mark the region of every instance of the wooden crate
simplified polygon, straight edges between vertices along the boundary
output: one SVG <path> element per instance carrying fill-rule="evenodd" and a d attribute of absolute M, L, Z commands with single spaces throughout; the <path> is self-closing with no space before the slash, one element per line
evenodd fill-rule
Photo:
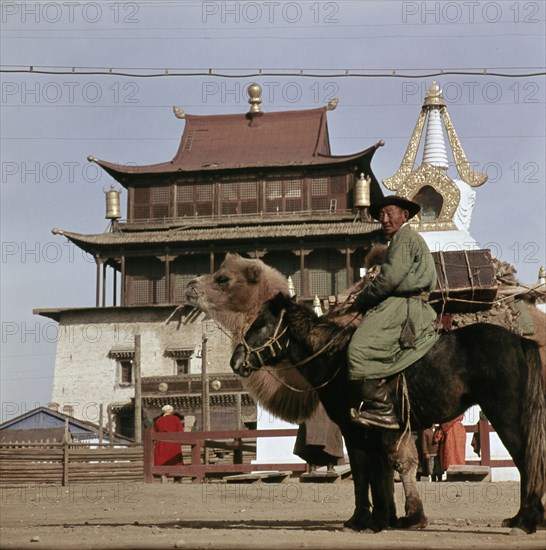
<path fill-rule="evenodd" d="M 498 287 L 490 250 L 486 249 L 478 250 L 438 252 L 432 252 L 437 273 L 437 287 L 431 294 L 429 302 L 438 313 L 469 313 L 477 311 L 490 309 L 496 298 Z"/>

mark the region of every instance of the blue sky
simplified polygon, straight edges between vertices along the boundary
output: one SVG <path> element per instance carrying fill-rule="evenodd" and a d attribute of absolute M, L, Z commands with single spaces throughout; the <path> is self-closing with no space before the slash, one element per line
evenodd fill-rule
<path fill-rule="evenodd" d="M 171 113 L 174 104 L 193 114 L 246 112 L 246 85 L 255 81 L 263 85 L 263 111 L 315 108 L 338 96 L 340 106 L 329 114 L 330 137 L 334 155 L 361 151 L 382 138 L 387 144 L 376 153 L 372 167 L 379 180 L 393 175 L 401 162 L 427 88 L 434 79 L 442 86 L 450 114 L 470 163 L 491 177 L 478 191 L 470 233 L 479 242 L 516 267 L 521 282 L 535 283 L 539 266 L 546 264 L 545 191 L 545 1 L 377 2 L 371 1 L 159 2 L 3 2 L 1 9 L 1 123 L 1 225 L 2 419 L 50 400 L 57 330 L 53 321 L 32 314 L 33 308 L 94 305 L 95 263 L 50 230 L 54 227 L 91 234 L 106 230 L 103 190 L 114 182 L 86 160 L 89 154 L 112 162 L 146 164 L 173 158 L 184 124 Z M 7 72 L 31 67 L 60 74 Z M 500 77 L 491 73 L 542 76 Z"/>

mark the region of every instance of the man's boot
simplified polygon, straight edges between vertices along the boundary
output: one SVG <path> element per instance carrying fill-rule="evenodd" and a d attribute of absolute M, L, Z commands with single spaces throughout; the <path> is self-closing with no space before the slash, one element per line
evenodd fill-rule
<path fill-rule="evenodd" d="M 373 380 L 356 380 L 351 382 L 352 388 L 360 403 L 359 408 L 351 408 L 350 413 L 352 421 L 362 425 L 395 430 L 400 429 L 399 422 L 389 395 L 385 379 L 375 379 Z"/>

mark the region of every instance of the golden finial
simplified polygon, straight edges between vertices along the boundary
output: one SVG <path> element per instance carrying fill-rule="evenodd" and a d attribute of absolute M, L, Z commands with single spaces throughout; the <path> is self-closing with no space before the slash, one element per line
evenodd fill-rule
<path fill-rule="evenodd" d="M 175 116 L 179 119 L 184 119 L 186 115 L 183 109 L 179 108 L 180 107 L 173 106 L 173 111 Z"/>
<path fill-rule="evenodd" d="M 263 114 L 260 108 L 260 104 L 262 103 L 261 95 L 262 91 L 261 87 L 257 83 L 253 83 L 248 86 L 247 91 L 249 97 L 248 101 L 251 106 L 249 112 L 250 116 L 255 116 Z"/>
<path fill-rule="evenodd" d="M 339 98 L 333 98 L 333 99 L 329 101 L 327 105 L 327 109 L 328 111 L 335 110 L 338 105 L 339 101 Z"/>
<path fill-rule="evenodd" d="M 436 81 L 433 81 L 428 90 L 425 97 L 424 106 L 446 106 L 442 96 L 442 91 L 440 87 Z"/>

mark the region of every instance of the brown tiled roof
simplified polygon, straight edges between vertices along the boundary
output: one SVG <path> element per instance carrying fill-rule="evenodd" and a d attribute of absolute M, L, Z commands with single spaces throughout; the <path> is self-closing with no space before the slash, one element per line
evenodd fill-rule
<path fill-rule="evenodd" d="M 84 250 L 89 251 L 94 250 L 98 247 L 138 246 L 164 244 L 174 245 L 179 244 L 187 246 L 188 243 L 203 242 L 229 242 L 235 244 L 240 241 L 251 239 L 265 241 L 283 239 L 319 238 L 335 236 L 344 237 L 356 237 L 368 234 L 379 229 L 380 225 L 376 222 L 343 222 L 336 223 L 314 223 L 266 225 L 222 227 L 141 231 L 124 231 L 95 234 L 83 234 L 69 231 L 55 230 L 55 234 L 62 235 Z"/>
<path fill-rule="evenodd" d="M 342 163 L 373 154 L 381 142 L 367 149 L 351 155 L 331 156 L 325 108 L 265 113 L 251 120 L 245 114 L 225 115 L 185 115 L 186 123 L 178 150 L 172 161 L 149 165 L 135 166 L 121 165 L 90 157 L 117 180 L 127 174 L 141 175 L 180 172 L 194 172 L 206 170 L 218 170 L 269 167 L 307 166 Z"/>

